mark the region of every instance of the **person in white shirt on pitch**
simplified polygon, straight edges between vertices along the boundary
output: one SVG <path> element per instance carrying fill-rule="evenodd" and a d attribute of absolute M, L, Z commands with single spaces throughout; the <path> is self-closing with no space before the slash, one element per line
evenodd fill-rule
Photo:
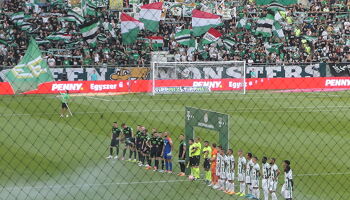
<path fill-rule="evenodd" d="M 246 169 L 245 174 L 246 172 L 245 179 L 245 183 L 247 187 L 247 194 L 248 196 L 252 194 L 251 179 L 251 173 L 253 165 L 252 158 L 252 153 L 248 152 L 246 156 L 247 161 L 246 164 Z"/>
<path fill-rule="evenodd" d="M 284 184 L 283 184 L 281 192 L 283 197 L 287 200 L 292 200 L 292 193 L 294 185 L 293 182 L 292 170 L 290 166 L 290 162 L 289 160 L 285 160 L 283 161 L 284 173 L 285 178 L 284 180 Z"/>
<path fill-rule="evenodd" d="M 246 162 L 247 162 L 245 157 L 243 156 L 243 152 L 244 151 L 240 150 L 238 152 L 239 159 L 238 157 L 238 173 L 237 171 L 238 176 L 238 180 L 240 183 L 240 191 L 237 193 L 235 193 L 239 196 L 245 196 L 245 178 Z"/>
<path fill-rule="evenodd" d="M 264 156 L 262 159 L 262 187 L 264 195 L 264 200 L 268 200 L 269 196 L 269 180 L 271 167 L 269 163 L 266 161 L 268 160 L 267 157 Z"/>
<path fill-rule="evenodd" d="M 220 168 L 220 172 L 219 181 L 220 186 L 219 190 L 224 191 L 225 191 L 226 187 L 226 178 L 227 180 L 226 173 L 226 164 L 225 159 L 226 161 L 226 156 L 224 150 L 225 149 L 221 149 L 219 153 L 221 157 L 220 166 L 221 164 Z"/>
<path fill-rule="evenodd" d="M 221 180 L 220 176 L 221 168 L 220 170 L 221 166 L 221 162 L 223 162 L 223 160 L 221 159 L 223 159 L 221 154 L 222 148 L 223 147 L 219 146 L 217 148 L 217 153 L 218 151 L 216 158 L 216 176 L 218 177 L 218 181 L 216 185 L 213 186 L 213 189 L 217 189 L 221 188 L 222 181 Z"/>
<path fill-rule="evenodd" d="M 278 177 L 280 174 L 280 170 L 279 170 L 277 165 L 275 164 L 276 160 L 275 158 L 271 158 L 270 160 L 270 164 L 271 168 L 269 179 L 269 191 L 271 195 L 272 199 L 273 200 L 277 200 L 276 192 L 278 181 Z"/>
<path fill-rule="evenodd" d="M 235 160 L 233 154 L 233 150 L 231 149 L 230 148 L 227 152 L 225 161 L 226 165 L 226 191 L 224 191 L 228 194 L 235 194 L 234 189 L 234 182 Z"/>
<path fill-rule="evenodd" d="M 252 171 L 251 181 L 252 189 L 252 194 L 255 198 L 260 199 L 259 181 L 260 173 L 260 167 L 257 161 L 258 161 L 258 159 L 255 155 L 252 159 L 253 165 L 251 172 Z"/>

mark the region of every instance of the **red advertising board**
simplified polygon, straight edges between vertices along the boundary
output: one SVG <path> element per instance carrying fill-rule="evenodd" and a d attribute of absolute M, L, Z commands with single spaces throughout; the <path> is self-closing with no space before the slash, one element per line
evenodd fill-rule
<path fill-rule="evenodd" d="M 11 86 L 8 82 L 0 82 L 0 95 L 13 95 L 14 93 L 14 92 Z"/>
<path fill-rule="evenodd" d="M 65 81 L 49 82 L 41 84 L 37 89 L 23 93 L 24 94 L 48 94 L 57 93 L 68 90 L 72 93 L 118 93 L 131 92 L 135 93 L 144 92 L 152 92 L 152 80 L 134 80 L 130 81 L 126 80 L 121 80 L 119 81 Z M 308 78 L 252 78 L 246 79 L 246 90 L 279 90 L 302 89 L 329 89 L 350 88 L 350 77 L 313 77 Z M 211 91 L 219 91 L 242 90 L 242 79 L 187 79 L 185 80 L 156 80 L 155 83 L 156 87 L 195 87 L 202 86 L 209 87 Z M 14 94 L 13 90 L 9 83 L 3 81 L 0 85 L 0 94 Z"/>

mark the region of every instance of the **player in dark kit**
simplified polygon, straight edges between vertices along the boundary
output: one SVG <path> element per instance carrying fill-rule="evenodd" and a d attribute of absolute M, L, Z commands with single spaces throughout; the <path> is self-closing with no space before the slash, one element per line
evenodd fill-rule
<path fill-rule="evenodd" d="M 146 129 L 142 132 L 141 139 L 141 151 L 142 153 L 141 164 L 138 166 L 147 166 L 145 167 L 149 166 L 150 162 L 149 160 L 150 148 L 147 143 L 148 143 L 149 138 L 148 134 L 148 130 Z M 146 160 L 147 164 L 145 165 L 144 165 Z"/>
<path fill-rule="evenodd" d="M 113 146 L 114 147 L 116 148 L 116 156 L 114 158 L 117 159 L 118 159 L 119 149 L 119 143 L 121 132 L 120 128 L 118 128 L 118 126 L 117 122 L 113 122 L 112 133 L 111 138 L 110 151 L 110 155 L 106 158 L 109 159 L 113 158 Z"/>
<path fill-rule="evenodd" d="M 158 160 L 156 160 L 158 150 L 159 146 L 158 134 L 159 133 L 156 132 L 152 133 L 152 137 L 148 140 L 148 146 L 150 146 L 150 150 L 151 164 L 154 163 L 154 170 L 157 170 L 158 166 Z M 146 169 L 151 169 L 151 166 L 147 166 Z"/>
<path fill-rule="evenodd" d="M 125 147 L 124 147 L 122 160 L 126 159 L 125 158 L 126 150 L 129 149 L 129 161 L 131 161 L 132 153 L 134 152 L 133 149 L 133 142 L 132 140 L 133 136 L 133 132 L 132 128 L 128 127 L 124 122 L 122 125 L 123 133 L 125 141 Z"/>
<path fill-rule="evenodd" d="M 142 158 L 141 152 L 141 148 L 142 144 L 141 139 L 142 132 L 144 129 L 144 127 L 140 125 L 137 126 L 137 131 L 135 135 L 135 140 L 136 150 L 138 154 L 138 164 L 142 163 L 141 162 L 141 156 Z"/>
<path fill-rule="evenodd" d="M 163 133 L 159 132 L 157 134 L 158 149 L 157 151 L 155 165 L 156 163 L 156 168 L 159 169 L 159 162 L 163 160 L 162 155 L 163 148 L 164 144 L 164 140 L 163 139 L 162 134 Z M 164 170 L 164 166 L 163 169 L 161 170 Z"/>

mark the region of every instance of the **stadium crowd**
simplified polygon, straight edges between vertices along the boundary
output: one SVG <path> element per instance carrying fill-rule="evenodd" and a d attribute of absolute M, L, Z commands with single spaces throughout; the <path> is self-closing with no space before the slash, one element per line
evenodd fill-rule
<path fill-rule="evenodd" d="M 173 12 L 166 12 L 165 20 L 161 21 L 158 33 L 153 33 L 144 30 L 139 34 L 139 38 L 134 45 L 123 45 L 120 32 L 119 13 L 103 7 L 98 9 L 99 14 L 98 18 L 102 22 L 109 22 L 118 34 L 114 35 L 100 27 L 99 32 L 103 34 L 96 46 L 90 46 L 84 41 L 76 23 L 59 20 L 59 18 L 66 15 L 68 5 L 64 4 L 50 3 L 37 5 L 31 4 L 29 0 L 4 0 L 0 12 L 0 66 L 13 66 L 17 64 L 25 52 L 29 37 L 35 38 L 43 52 L 48 59 L 48 64 L 52 67 L 60 65 L 72 65 L 76 66 L 87 65 L 123 65 L 142 66 L 150 63 L 151 52 L 157 50 L 168 51 L 176 61 L 188 61 L 245 60 L 249 63 L 283 63 L 288 64 L 304 62 L 350 62 L 349 46 L 350 42 L 349 0 L 309 0 L 308 5 L 295 4 L 286 8 L 282 15 L 283 19 L 281 23 L 284 33 L 284 37 L 262 37 L 254 34 L 257 18 L 267 15 L 266 7 L 255 5 L 254 0 L 246 1 L 242 6 L 229 1 L 225 2 L 225 6 L 231 9 L 230 19 L 223 20 L 224 25 L 216 28 L 223 34 L 223 38 L 231 38 L 234 42 L 233 46 L 228 49 L 221 42 L 207 45 L 201 50 L 178 44 L 174 39 L 175 33 L 183 29 L 191 28 L 191 17 L 175 16 Z M 23 11 L 28 17 L 25 21 L 30 28 L 25 28 L 16 25 L 11 18 L 11 14 Z M 163 37 L 163 47 L 156 48 L 144 42 L 143 37 L 155 35 Z M 56 32 L 73 35 L 69 42 L 47 40 L 48 36 Z M 204 4 L 217 3 L 213 0 L 208 0 L 204 2 L 195 0 L 197 9 L 204 9 Z M 265 44 L 278 44 L 274 51 Z M 125 3 L 124 7 L 130 11 L 134 10 L 131 5 Z M 86 16 L 85 21 L 92 20 L 96 17 Z M 239 23 L 242 19 L 246 19 L 244 25 L 240 27 Z M 196 41 L 200 41 L 200 36 Z"/>
<path fill-rule="evenodd" d="M 181 176 L 186 176 L 186 168 L 191 171 L 188 177 L 191 181 L 200 180 L 204 180 L 208 186 L 214 189 L 223 191 L 230 195 L 236 195 L 253 199 L 260 199 L 260 187 L 263 191 L 264 199 L 268 200 L 271 195 L 272 200 L 277 200 L 277 189 L 281 172 L 278 167 L 276 161 L 273 157 L 269 159 L 265 156 L 259 161 L 258 157 L 249 152 L 244 154 L 242 150 L 238 150 L 236 160 L 235 153 L 232 149 L 225 149 L 221 146 L 205 140 L 202 145 L 201 138 L 197 137 L 193 139 L 186 138 L 182 133 L 179 137 L 179 142 L 178 151 L 174 145 L 170 132 L 160 132 L 154 128 L 149 132 L 143 125 L 138 125 L 136 133 L 134 133 L 132 128 L 123 123 L 119 129 L 118 122 L 113 122 L 111 133 L 110 153 L 107 159 L 116 159 L 125 160 L 126 152 L 129 148 L 129 159 L 126 161 L 137 162 L 140 167 L 146 167 L 147 170 L 153 169 L 154 172 L 159 172 L 173 174 L 173 162 L 176 150 L 178 154 L 178 162 L 180 166 L 180 172 L 176 175 Z M 281 193 L 284 199 L 288 200 L 292 200 L 294 184 L 290 160 L 285 160 L 282 162 L 284 175 L 284 183 L 281 189 Z M 121 159 L 119 155 L 120 142 L 124 143 L 123 153 Z M 200 172 L 201 165 L 206 173 L 202 179 Z M 235 191 L 235 182 L 239 182 L 239 191 Z M 112 153 L 115 148 L 116 152 Z"/>

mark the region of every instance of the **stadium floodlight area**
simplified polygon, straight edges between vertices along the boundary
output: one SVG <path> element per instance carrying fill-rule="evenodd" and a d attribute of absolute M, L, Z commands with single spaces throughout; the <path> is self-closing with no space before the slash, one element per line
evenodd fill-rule
<path fill-rule="evenodd" d="M 152 62 L 152 69 L 151 77 L 152 81 L 152 94 L 163 94 L 186 93 L 201 93 L 217 91 L 238 91 L 244 94 L 246 93 L 246 86 L 245 82 L 246 74 L 246 65 L 245 61 L 216 61 L 212 62 Z M 231 80 L 224 87 L 222 82 L 224 79 Z"/>

